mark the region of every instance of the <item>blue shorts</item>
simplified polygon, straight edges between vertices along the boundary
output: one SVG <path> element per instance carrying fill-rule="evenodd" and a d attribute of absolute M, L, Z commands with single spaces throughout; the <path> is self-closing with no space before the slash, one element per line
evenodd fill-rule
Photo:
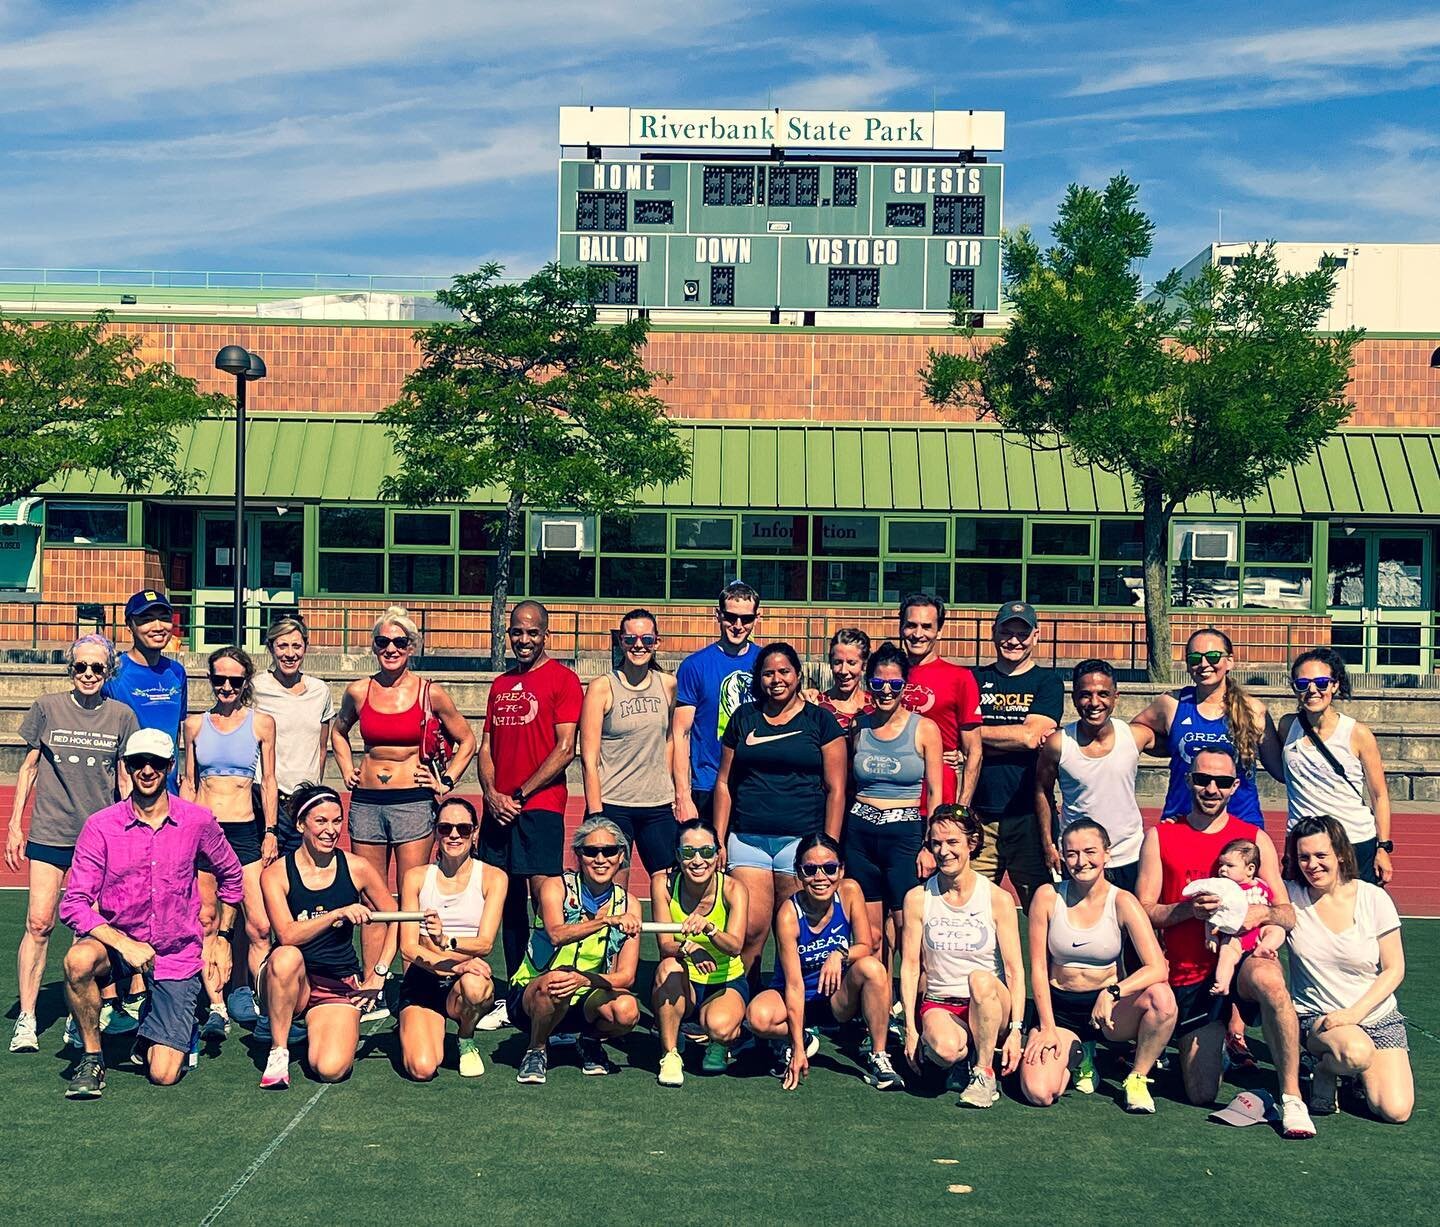
<path fill-rule="evenodd" d="M 74 853 L 74 846 L 65 847 L 39 843 L 27 840 L 25 845 L 24 854 L 27 860 L 41 862 L 55 867 L 64 872 L 70 869 Z"/>
<path fill-rule="evenodd" d="M 203 992 L 200 972 L 189 977 L 177 980 L 160 980 L 147 973 L 144 978 L 148 994 L 140 1015 L 137 1037 L 181 1052 L 189 1053 L 198 1021 L 197 1008 Z M 114 948 L 106 946 L 105 951 L 110 967 L 105 979 L 123 994 L 131 982 L 133 970 Z"/>
<path fill-rule="evenodd" d="M 690 982 L 695 998 L 695 1010 L 697 1014 L 706 1002 L 731 989 L 735 990 L 741 998 L 743 1004 L 748 1007 L 751 997 L 751 991 L 748 977 L 743 975 L 729 982 L 710 983 Z"/>
<path fill-rule="evenodd" d="M 728 837 L 726 848 L 728 868 L 742 867 L 760 869 L 794 876 L 796 872 L 795 859 L 800 837 L 742 834 L 731 832 Z"/>

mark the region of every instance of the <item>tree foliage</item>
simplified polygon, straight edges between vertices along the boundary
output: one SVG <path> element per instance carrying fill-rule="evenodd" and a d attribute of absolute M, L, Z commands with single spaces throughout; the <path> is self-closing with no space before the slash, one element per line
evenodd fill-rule
<path fill-rule="evenodd" d="M 1052 230 L 1053 245 L 1042 251 L 1025 230 L 1006 237 L 1004 255 L 1011 318 L 1005 334 L 991 347 L 957 354 L 932 351 L 921 374 L 927 398 L 940 407 L 968 406 L 1040 447 L 1066 447 L 1073 461 L 1130 477 L 1146 514 L 1145 601 L 1152 678 L 1169 680 L 1170 660 L 1166 554 L 1171 516 L 1186 500 L 1205 493 L 1230 502 L 1254 497 L 1279 472 L 1303 461 L 1346 420 L 1353 407 L 1344 395 L 1359 330 L 1319 336 L 1313 331 L 1332 298 L 1335 275 L 1330 263 L 1302 275 L 1281 274 L 1273 245 L 1254 246 L 1230 267 L 1207 266 L 1188 283 L 1174 270 L 1145 298 L 1137 267 L 1151 253 L 1154 225 L 1136 205 L 1138 188 L 1121 174 L 1100 190 L 1071 184 Z"/>
<path fill-rule="evenodd" d="M 650 326 L 644 318 L 602 327 L 594 305 L 612 274 L 603 269 L 548 266 L 521 283 L 506 283 L 501 266 L 492 263 L 458 278 L 436 298 L 461 316 L 416 332 L 423 361 L 406 381 L 399 400 L 381 412 L 400 462 L 400 471 L 382 483 L 382 496 L 411 505 L 466 501 L 485 488 L 499 491 L 506 507 L 492 600 L 492 664 L 501 667 L 509 565 L 524 507 L 565 508 L 592 515 L 624 509 L 642 487 L 678 480 L 688 471 L 688 455 L 652 389 L 657 376 L 645 368 L 641 352 Z"/>
<path fill-rule="evenodd" d="M 74 470 L 112 473 L 127 491 L 161 488 L 180 493 L 199 475 L 180 466 L 175 430 L 207 417 L 227 414 L 230 404 L 222 395 L 199 393 L 193 380 L 178 375 L 168 364 L 142 361 L 137 340 L 109 330 L 109 313 L 101 312 L 88 321 L 36 323 L 0 317 L 0 503 L 30 495 Z"/>

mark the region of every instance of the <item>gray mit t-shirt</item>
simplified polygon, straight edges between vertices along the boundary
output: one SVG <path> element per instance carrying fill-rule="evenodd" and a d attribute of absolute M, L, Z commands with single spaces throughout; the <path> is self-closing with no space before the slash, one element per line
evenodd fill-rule
<path fill-rule="evenodd" d="M 309 674 L 302 675 L 302 687 L 299 693 L 286 690 L 269 670 L 256 676 L 253 683 L 255 710 L 273 716 L 276 724 L 276 778 L 279 791 L 292 794 L 302 781 L 320 782 L 322 756 L 320 740 L 321 725 L 334 719 L 333 703 L 329 686 L 321 679 Z"/>
<path fill-rule="evenodd" d="M 140 727 L 134 713 L 125 703 L 105 698 L 96 708 L 82 708 L 69 691 L 39 696 L 21 723 L 20 733 L 28 748 L 40 750 L 29 839 L 37 843 L 59 847 L 72 847 L 87 817 L 117 801 L 117 763 L 126 739 Z"/>

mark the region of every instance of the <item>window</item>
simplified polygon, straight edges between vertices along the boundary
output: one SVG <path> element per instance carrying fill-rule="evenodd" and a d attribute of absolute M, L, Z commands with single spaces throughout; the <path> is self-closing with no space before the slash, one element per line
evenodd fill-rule
<path fill-rule="evenodd" d="M 1086 521 L 1052 522 L 1031 522 L 1031 542 L 1030 551 L 1032 556 L 1048 558 L 1088 558 L 1093 556 L 1092 545 L 1092 522 Z"/>
<path fill-rule="evenodd" d="M 934 197 L 934 215 L 933 234 L 941 235 L 979 236 L 985 234 L 985 200 L 983 196 L 938 196 Z"/>
<path fill-rule="evenodd" d="M 635 602 L 650 600 L 664 600 L 666 596 L 666 562 L 664 558 L 618 558 L 602 557 L 600 561 L 599 595 L 603 598 L 618 599 Z"/>
<path fill-rule="evenodd" d="M 1325 605 L 1330 608 L 1357 609 L 1364 607 L 1367 546 L 1366 538 L 1360 535 L 1346 536 L 1343 530 L 1332 530 L 1329 539 L 1327 584 Z"/>
<path fill-rule="evenodd" d="M 930 554 L 943 556 L 947 555 L 947 520 L 904 520 L 892 519 L 887 523 L 886 550 L 887 554 Z"/>
<path fill-rule="evenodd" d="M 951 305 L 966 309 L 972 309 L 975 304 L 975 270 L 968 269 L 952 269 L 950 273 L 950 295 Z"/>
<path fill-rule="evenodd" d="M 1019 563 L 980 565 L 965 563 L 956 563 L 954 570 L 953 600 L 958 604 L 986 606 L 996 606 L 1007 600 L 1013 600 L 1022 589 L 1022 569 Z"/>
<path fill-rule="evenodd" d="M 461 554 L 459 562 L 459 577 L 458 592 L 460 596 L 482 597 L 492 595 L 498 577 L 497 560 L 494 555 Z M 513 596 L 524 595 L 524 561 L 523 554 L 512 555 L 508 593 Z"/>
<path fill-rule="evenodd" d="M 703 201 L 705 205 L 717 206 L 726 205 L 752 205 L 755 195 L 755 168 L 747 166 L 720 165 L 716 166 L 706 166 L 703 171 L 702 181 Z"/>
<path fill-rule="evenodd" d="M 1089 606 L 1095 603 L 1094 567 L 1090 564 L 1031 564 L 1026 567 L 1026 600 L 1035 605 L 1058 606 Z"/>
<path fill-rule="evenodd" d="M 674 221 L 674 202 L 670 199 L 649 199 L 634 201 L 634 220 L 637 225 L 671 225 Z"/>
<path fill-rule="evenodd" d="M 394 514 L 391 532 L 392 544 L 408 546 L 451 546 L 452 518 L 450 513 L 402 513 Z"/>
<path fill-rule="evenodd" d="M 813 517 L 812 542 L 812 554 L 820 558 L 842 555 L 879 555 L 880 517 L 870 516 L 825 515 Z"/>
<path fill-rule="evenodd" d="M 1100 542 L 1099 555 L 1102 560 L 1141 560 L 1144 554 L 1144 526 L 1140 520 L 1124 520 L 1102 519 L 1100 523 Z"/>
<path fill-rule="evenodd" d="M 858 176 L 857 169 L 853 167 L 835 167 L 834 172 L 832 200 L 833 207 L 855 207 L 858 202 Z"/>
<path fill-rule="evenodd" d="M 951 600 L 950 581 L 950 565 L 946 563 L 907 561 L 894 562 L 888 561 L 884 564 L 882 600 L 887 603 L 898 603 L 902 596 L 912 592 L 921 591 L 933 594 L 947 602 Z"/>
<path fill-rule="evenodd" d="M 777 166 L 769 168 L 769 194 L 771 207 L 816 207 L 819 200 L 819 168 L 815 166 Z"/>
<path fill-rule="evenodd" d="M 46 518 L 45 541 L 51 544 L 124 544 L 128 539 L 128 513 L 125 503 L 109 503 L 47 502 L 45 510 Z"/>
<path fill-rule="evenodd" d="M 1175 564 L 1171 569 L 1171 604 L 1175 606 L 1201 608 L 1237 608 L 1239 604 L 1239 567 L 1221 562 L 1200 562 L 1188 561 Z"/>
<path fill-rule="evenodd" d="M 576 597 L 591 598 L 595 595 L 596 573 L 596 559 L 589 554 L 551 552 L 532 556 L 529 566 L 529 590 L 535 596 Z"/>
<path fill-rule="evenodd" d="M 404 554 L 391 552 L 388 556 L 388 590 L 391 595 L 454 595 L 454 557 L 447 554 Z"/>
<path fill-rule="evenodd" d="M 806 554 L 809 535 L 808 516 L 772 515 L 742 515 L 741 520 L 741 549 L 744 554 L 765 556 Z"/>
<path fill-rule="evenodd" d="M 1247 565 L 1243 571 L 1242 602 L 1245 606 L 1275 609 L 1308 610 L 1311 604 L 1311 574 L 1308 567 L 1258 566 Z"/>
<path fill-rule="evenodd" d="M 638 265 L 595 265 L 616 274 L 607 281 L 595 300 L 596 304 L 611 305 L 636 305 L 638 301 Z"/>
<path fill-rule="evenodd" d="M 606 192 L 582 191 L 578 193 L 575 230 L 584 231 L 626 231 L 627 197 L 626 192 Z"/>
<path fill-rule="evenodd" d="M 761 593 L 763 601 L 803 601 L 807 599 L 808 565 L 804 560 L 758 560 L 746 558 L 741 563 L 741 578 Z"/>
<path fill-rule="evenodd" d="M 378 594 L 384 592 L 384 555 L 380 553 L 322 553 L 319 558 L 319 590 L 325 594 L 351 593 Z"/>
<path fill-rule="evenodd" d="M 710 288 L 710 305 L 729 307 L 734 305 L 735 275 L 735 266 L 717 266 L 711 267 Z"/>
<path fill-rule="evenodd" d="M 1144 598 L 1143 569 L 1137 566 L 1100 565 L 1097 605 L 1127 608 L 1143 606 Z"/>
<path fill-rule="evenodd" d="M 879 269 L 832 267 L 829 272 L 828 287 L 828 307 L 833 308 L 878 308 L 880 275 Z"/>
<path fill-rule="evenodd" d="M 631 515 L 607 515 L 601 522 L 601 553 L 635 554 L 652 554 L 665 555 L 667 516 L 663 513 L 638 513 Z"/>
<path fill-rule="evenodd" d="M 675 550 L 680 551 L 713 552 L 731 552 L 734 548 L 734 519 L 728 516 L 676 516 L 674 520 L 675 538 Z"/>
<path fill-rule="evenodd" d="M 1021 559 L 1023 551 L 1023 521 L 1018 518 L 957 518 L 955 522 L 955 554 L 956 558 L 997 559 Z"/>
<path fill-rule="evenodd" d="M 459 528 L 460 548 L 464 550 L 497 550 L 504 530 L 505 514 L 500 512 L 461 510 L 459 514 Z M 523 551 L 523 540 L 517 540 L 514 548 L 518 551 Z"/>
<path fill-rule="evenodd" d="M 1171 528 L 1171 599 L 1173 605 L 1201 608 L 1309 609 L 1314 595 L 1312 570 L 1313 526 L 1301 521 L 1176 521 Z M 1356 563 L 1363 573 L 1363 543 Z M 1331 581 L 1335 583 L 1335 558 L 1331 557 Z M 1354 593 L 1358 601 L 1363 592 Z"/>
<path fill-rule="evenodd" d="M 322 507 L 319 511 L 319 545 L 321 549 L 380 549 L 384 548 L 385 512 L 378 508 Z"/>
<path fill-rule="evenodd" d="M 672 559 L 670 570 L 670 600 L 683 600 L 713 602 L 724 587 L 736 574 L 735 559 L 695 559 Z"/>
<path fill-rule="evenodd" d="M 1312 550 L 1312 530 L 1309 524 L 1301 522 L 1275 522 L 1247 521 L 1244 526 L 1244 559 L 1246 563 L 1257 562 L 1295 563 L 1310 564 Z"/>
<path fill-rule="evenodd" d="M 879 599 L 878 580 L 878 562 L 833 562 L 817 561 L 812 564 L 812 601 L 874 603 Z"/>
<path fill-rule="evenodd" d="M 887 227 L 898 228 L 923 228 L 926 224 L 926 206 L 924 202 L 902 202 L 887 202 L 885 222 Z"/>

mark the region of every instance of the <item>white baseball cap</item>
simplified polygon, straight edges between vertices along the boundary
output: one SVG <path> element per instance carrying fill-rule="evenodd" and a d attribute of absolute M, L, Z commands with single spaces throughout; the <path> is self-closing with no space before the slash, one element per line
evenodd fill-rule
<path fill-rule="evenodd" d="M 1268 1093 L 1258 1090 L 1246 1090 L 1236 1095 L 1227 1106 L 1210 1114 L 1210 1119 L 1226 1124 L 1243 1127 L 1263 1122 L 1273 1123 L 1279 1120 L 1280 1116 L 1273 1099 Z"/>
<path fill-rule="evenodd" d="M 175 756 L 175 744 L 173 739 L 163 731 L 152 729 L 139 729 L 127 739 L 122 754 L 123 758 L 142 755 L 146 755 L 172 760 Z"/>

